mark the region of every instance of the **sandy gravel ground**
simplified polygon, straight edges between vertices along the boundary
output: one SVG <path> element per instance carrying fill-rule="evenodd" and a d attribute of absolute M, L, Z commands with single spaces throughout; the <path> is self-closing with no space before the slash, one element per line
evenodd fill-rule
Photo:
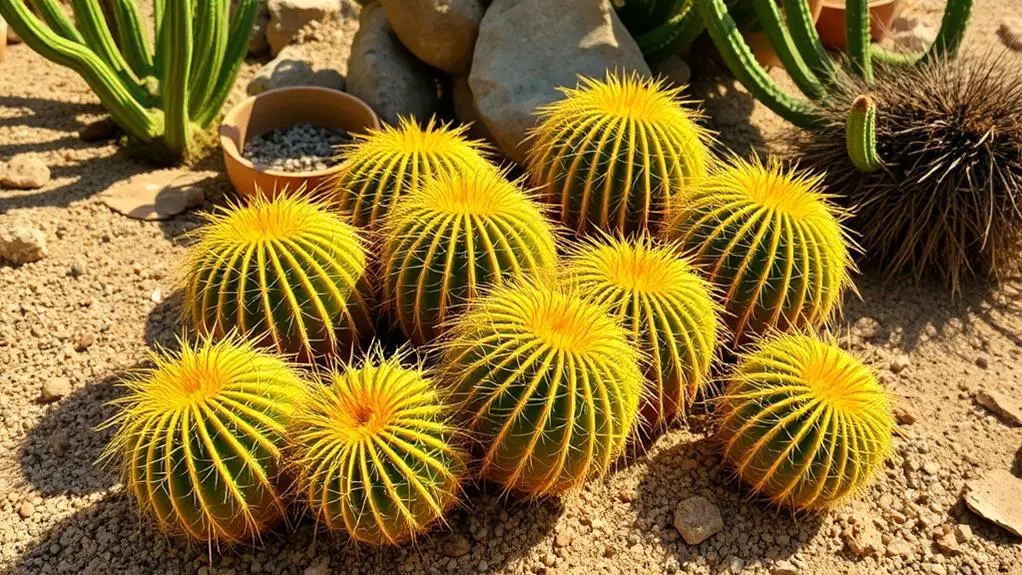
<path fill-rule="evenodd" d="M 894 455 L 877 481 L 855 504 L 821 516 L 794 516 L 750 498 L 721 465 L 700 419 L 666 434 L 644 456 L 568 498 L 531 503 L 499 498 L 499 491 L 487 486 L 470 488 L 471 507 L 452 513 L 449 529 L 439 529 L 413 546 L 377 551 L 318 534 L 309 522 L 266 535 L 262 549 L 213 549 L 164 538 L 138 516 L 114 473 L 92 467 L 110 434 L 92 430 L 111 413 L 104 403 L 118 395 L 117 377 L 142 362 L 155 343 L 171 343 L 178 332 L 172 276 L 184 253 L 181 233 L 199 224 L 192 213 L 162 224 L 137 222 L 113 213 L 94 196 L 108 185 L 145 170 L 111 145 L 82 143 L 76 130 L 103 113 L 85 84 L 70 72 L 49 64 L 22 45 L 13 47 L 0 67 L 0 160 L 25 152 L 39 155 L 54 173 L 46 188 L 31 192 L 0 191 L 0 218 L 24 217 L 48 234 L 50 255 L 42 261 L 16 268 L 0 264 L 0 569 L 13 574 L 78 573 L 298 574 L 355 573 L 769 573 L 788 562 L 800 573 L 1022 574 L 1022 543 L 966 511 L 958 500 L 965 482 L 996 468 L 1022 474 L 1022 428 L 1011 428 L 975 403 L 975 393 L 982 388 L 1022 397 L 1022 281 L 1009 281 L 999 288 L 972 286 L 960 301 L 950 302 L 941 286 L 885 283 L 869 269 L 858 279 L 862 300 L 848 298 L 842 331 L 844 344 L 874 364 L 902 409 L 916 415 L 916 423 L 901 426 Z M 696 87 L 724 141 L 740 150 L 771 148 L 784 124 L 729 81 L 703 81 Z M 725 530 L 698 546 L 687 546 L 671 525 L 676 503 L 693 494 L 704 494 L 721 508 Z M 1002 16 L 1022 13 L 1018 0 L 978 0 L 969 42 L 972 50 L 1000 47 L 994 32 Z M 68 378 L 74 391 L 56 404 L 39 402 L 42 383 L 53 378 Z M 941 549 L 934 541 L 960 524 L 969 527 L 973 535 L 956 549 Z M 936 27 L 942 1 L 928 0 L 908 9 Z M 863 536 L 882 542 L 875 555 L 861 554 Z"/>

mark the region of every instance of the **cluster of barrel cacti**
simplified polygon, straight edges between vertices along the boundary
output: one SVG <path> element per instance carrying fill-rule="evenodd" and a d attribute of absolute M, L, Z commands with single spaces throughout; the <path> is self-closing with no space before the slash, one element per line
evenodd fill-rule
<path fill-rule="evenodd" d="M 824 508 L 861 486 L 883 459 L 889 444 L 890 416 L 884 395 L 866 366 L 812 334 L 834 315 L 849 281 L 851 242 L 818 177 L 784 168 L 774 161 L 719 159 L 712 136 L 674 90 L 644 79 L 610 75 L 565 91 L 564 100 L 540 110 L 525 180 L 511 180 L 459 128 L 410 122 L 362 136 L 349 148 L 331 189 L 252 198 L 211 214 L 196 235 L 184 275 L 184 313 L 200 337 L 131 380 L 108 455 L 121 457 L 129 489 L 167 531 L 210 540 L 236 541 L 253 536 L 275 519 L 288 496 L 303 501 L 321 526 L 373 545 L 409 541 L 439 522 L 462 495 L 461 483 L 472 475 L 528 497 L 556 496 L 608 471 L 629 445 L 648 441 L 716 396 L 710 369 L 733 345 L 757 342 L 740 360 L 719 403 L 720 433 L 726 457 L 758 492 L 798 508 Z M 390 356 L 381 350 L 395 341 L 403 348 Z M 321 364 L 306 377 L 298 364 Z"/>

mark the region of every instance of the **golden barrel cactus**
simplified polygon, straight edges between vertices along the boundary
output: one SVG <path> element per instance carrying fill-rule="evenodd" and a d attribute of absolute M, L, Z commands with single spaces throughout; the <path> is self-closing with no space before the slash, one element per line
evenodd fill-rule
<path fill-rule="evenodd" d="M 686 107 L 688 102 L 678 100 L 681 89 L 667 88 L 663 82 L 632 75 L 627 77 L 609 74 L 604 81 L 584 77 L 578 89 L 562 89 L 565 98 L 539 109 L 540 122 L 533 132 L 527 164 L 531 184 L 541 190 L 544 200 L 555 207 L 557 220 L 580 235 L 598 229 L 608 232 L 629 233 L 657 228 L 671 198 L 684 192 L 693 180 L 703 176 L 711 163 L 709 147 L 712 143 L 710 133 L 698 125 L 699 115 Z"/>
<path fill-rule="evenodd" d="M 720 402 L 718 435 L 727 460 L 746 484 L 776 503 L 799 509 L 820 509 L 832 506 L 864 485 L 882 466 L 890 451 L 894 424 L 889 399 L 869 368 L 836 346 L 808 335 L 789 334 L 766 340 L 742 357 Z"/>
<path fill-rule="evenodd" d="M 212 543 L 251 541 L 283 515 L 284 507 L 278 487 L 279 457 L 285 445 L 285 428 L 306 393 L 306 386 L 284 361 L 232 336 L 222 340 L 204 339 L 195 344 L 182 342 L 180 352 L 162 351 L 153 357 L 154 367 L 141 370 L 126 382 L 127 394 L 113 402 L 119 412 L 103 425 L 116 428 L 116 433 L 102 458 L 120 461 L 126 488 L 134 497 L 145 514 L 155 517 L 162 531 Z"/>
<path fill-rule="evenodd" d="M 842 293 L 852 284 L 848 272 L 855 267 L 849 255 L 853 245 L 842 224 L 846 216 L 822 189 L 820 176 L 785 168 L 779 161 L 771 160 L 765 163 L 757 157 L 749 161 L 734 157 L 729 164 L 716 169 L 673 206 L 671 220 L 665 231 L 667 238 L 677 243 L 708 276 L 710 281 L 722 296 L 726 319 L 736 341 L 742 342 L 773 329 L 782 331 L 820 326 L 840 308 Z"/>
<path fill-rule="evenodd" d="M 440 520 L 457 499 L 466 464 L 457 446 L 456 429 L 449 423 L 450 411 L 438 394 L 433 381 L 420 367 L 403 367 L 401 355 L 386 358 L 376 349 L 359 365 L 348 365 L 330 372 L 309 396 L 292 421 L 289 437 L 300 489 L 318 521 L 332 530 L 345 530 L 354 539 L 376 545 L 396 544 L 413 538 Z"/>
<path fill-rule="evenodd" d="M 647 390 L 641 410 L 643 427 L 651 430 L 663 426 L 679 412 L 683 415 L 709 383 L 709 372 L 719 339 L 720 323 L 709 285 L 673 245 L 656 243 L 647 235 L 633 239 L 607 238 L 586 241 L 575 247 L 565 267 L 566 279 L 578 288 L 580 294 L 610 309 L 612 313 L 627 329 L 631 338 L 648 356 L 646 370 Z"/>
<path fill-rule="evenodd" d="M 330 194 L 342 210 L 351 216 L 352 223 L 357 227 L 375 229 L 382 224 L 387 213 L 400 197 L 434 177 L 478 169 L 491 166 L 486 158 L 486 149 L 483 143 L 465 138 L 467 127 L 453 127 L 438 123 L 433 118 L 422 128 L 413 119 L 402 119 L 398 127 L 387 126 L 364 135 L 354 134 L 355 141 L 341 152 L 344 159 L 332 184 Z"/>
<path fill-rule="evenodd" d="M 219 337 L 234 330 L 255 342 L 308 361 L 349 354 L 372 329 L 372 298 L 367 279 L 368 264 L 363 242 L 355 229 L 330 210 L 327 205 L 300 194 L 281 194 L 271 199 L 258 196 L 208 215 L 208 223 L 197 231 L 198 240 L 191 250 L 185 281 L 185 310 L 199 332 Z"/>
<path fill-rule="evenodd" d="M 383 266 L 384 296 L 405 334 L 418 345 L 431 341 L 441 332 L 441 327 L 458 311 L 489 287 L 519 280 L 528 275 L 553 272 L 556 255 L 554 235 L 539 208 L 515 183 L 507 181 L 499 171 L 487 168 L 440 176 L 426 181 L 422 187 L 408 194 L 392 212 L 385 227 Z"/>
<path fill-rule="evenodd" d="M 605 473 L 623 449 L 635 423 L 643 384 L 638 351 L 630 344 L 627 332 L 610 316 L 606 307 L 587 301 L 573 291 L 540 281 L 500 287 L 471 305 L 443 346 L 446 351 L 442 359 L 445 381 L 461 412 L 464 427 L 474 436 L 483 452 L 480 468 L 481 476 L 532 497 L 560 493 L 582 484 L 589 477 Z"/>

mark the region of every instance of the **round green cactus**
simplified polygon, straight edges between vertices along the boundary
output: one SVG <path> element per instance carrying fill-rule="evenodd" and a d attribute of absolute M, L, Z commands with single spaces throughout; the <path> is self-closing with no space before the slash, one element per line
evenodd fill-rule
<path fill-rule="evenodd" d="M 356 540 L 378 545 L 400 543 L 421 534 L 432 524 L 443 519 L 445 512 L 456 502 L 465 469 L 464 459 L 458 448 L 455 428 L 449 424 L 450 411 L 438 394 L 433 381 L 418 367 L 403 367 L 401 355 L 385 359 L 377 349 L 360 365 L 349 365 L 331 372 L 311 393 L 292 421 L 289 435 L 300 487 L 318 520 L 332 530 L 345 530 Z"/>
<path fill-rule="evenodd" d="M 404 332 L 415 343 L 422 344 L 433 340 L 450 318 L 485 289 L 533 274 L 553 271 L 556 254 L 554 236 L 539 208 L 515 183 L 509 182 L 496 169 L 484 168 L 430 179 L 420 188 L 408 194 L 392 212 L 386 225 L 383 262 L 385 298 Z"/>
<path fill-rule="evenodd" d="M 126 489 L 134 496 L 143 512 L 156 518 L 162 531 L 212 543 L 251 541 L 283 515 L 284 507 L 277 483 L 280 453 L 285 444 L 284 430 L 307 388 L 286 362 L 234 337 L 222 340 L 205 339 L 194 345 L 182 341 L 180 352 L 162 351 L 153 358 L 154 367 L 142 370 L 125 383 L 129 393 L 113 402 L 120 411 L 103 426 L 117 428 L 116 434 L 104 453 L 104 459 L 120 459 Z"/>
<path fill-rule="evenodd" d="M 667 89 L 663 82 L 634 76 L 623 78 L 609 73 L 606 80 L 584 79 L 579 89 L 561 89 L 566 98 L 539 109 L 540 124 L 532 133 L 532 144 L 527 163 L 531 184 L 541 191 L 542 198 L 553 206 L 560 222 L 580 234 L 598 229 L 608 232 L 631 233 L 656 228 L 671 198 L 690 188 L 691 179 L 704 176 L 711 162 L 709 133 L 698 125 L 699 114 L 684 107 L 687 102 L 677 100 L 681 89 Z"/>
<path fill-rule="evenodd" d="M 635 422 L 643 384 L 638 351 L 631 345 L 627 332 L 610 316 L 606 307 L 587 301 L 572 290 L 536 281 L 498 288 L 473 304 L 460 320 L 444 347 L 444 378 L 464 418 L 463 425 L 479 442 L 484 452 L 480 466 L 481 476 L 531 496 L 556 494 L 580 485 L 590 476 L 604 474 L 625 445 Z"/>
<path fill-rule="evenodd" d="M 332 195 L 341 210 L 350 215 L 352 223 L 357 227 L 374 229 L 380 227 L 390 209 L 400 197 L 436 176 L 475 170 L 491 166 L 486 158 L 486 147 L 480 142 L 469 140 L 465 137 L 467 126 L 455 127 L 439 124 L 432 118 L 423 129 L 412 119 L 402 119 L 399 127 L 388 126 L 364 135 L 354 134 L 355 142 L 344 149 L 341 156 L 345 158 L 332 185 Z"/>
<path fill-rule="evenodd" d="M 280 194 L 270 200 L 258 195 L 244 204 L 233 205 L 207 216 L 208 224 L 197 231 L 198 240 L 191 253 L 186 275 L 185 308 L 199 332 L 220 337 L 234 330 L 258 343 L 309 361 L 350 353 L 372 329 L 371 292 L 366 285 L 367 260 L 363 244 L 355 229 L 329 210 L 327 206 L 302 195 Z"/>
<path fill-rule="evenodd" d="M 631 240 L 608 238 L 585 242 L 576 248 L 566 266 L 567 281 L 578 287 L 580 294 L 610 308 L 614 316 L 623 323 L 636 345 L 650 356 L 646 369 L 647 389 L 641 410 L 643 427 L 650 430 L 662 427 L 679 412 L 683 415 L 709 383 L 709 371 L 717 345 L 720 323 L 709 285 L 673 245 L 657 245 L 647 235 Z"/>
<path fill-rule="evenodd" d="M 783 168 L 779 161 L 772 160 L 765 165 L 758 157 L 750 161 L 734 158 L 729 165 L 717 168 L 674 207 L 666 235 L 692 256 L 693 262 L 707 273 L 710 281 L 722 296 L 727 320 L 736 341 L 742 342 L 773 329 L 784 330 L 821 326 L 839 308 L 842 294 L 851 284 L 848 271 L 853 268 L 849 252 L 851 242 L 842 226 L 845 214 L 830 202 L 829 196 L 821 190 L 822 177 Z"/>
<path fill-rule="evenodd" d="M 882 466 L 891 449 L 893 422 L 889 399 L 871 371 L 855 358 L 833 345 L 807 335 L 793 334 L 766 340 L 742 358 L 720 403 L 718 437 L 724 448 L 725 456 L 745 483 L 777 503 L 800 509 L 820 509 L 832 506 L 864 485 Z"/>

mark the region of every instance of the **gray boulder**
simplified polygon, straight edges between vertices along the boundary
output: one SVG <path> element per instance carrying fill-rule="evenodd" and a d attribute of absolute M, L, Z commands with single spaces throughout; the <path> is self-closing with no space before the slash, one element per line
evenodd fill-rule
<path fill-rule="evenodd" d="M 650 73 L 649 68 L 635 42 L 618 18 L 609 0 L 573 0 L 569 2 L 553 2 L 549 0 L 494 0 L 481 22 L 469 82 L 479 115 L 503 152 L 518 163 L 525 159 L 527 148 L 521 143 L 536 122 L 535 110 L 560 98 L 559 86 L 576 87 L 579 75 L 603 78 L 607 71 Z"/>
<path fill-rule="evenodd" d="M 381 0 L 384 9 L 391 27 L 404 46 L 422 61 L 451 74 L 466 74 L 470 68 L 476 39 L 485 8 L 481 0 Z"/>

